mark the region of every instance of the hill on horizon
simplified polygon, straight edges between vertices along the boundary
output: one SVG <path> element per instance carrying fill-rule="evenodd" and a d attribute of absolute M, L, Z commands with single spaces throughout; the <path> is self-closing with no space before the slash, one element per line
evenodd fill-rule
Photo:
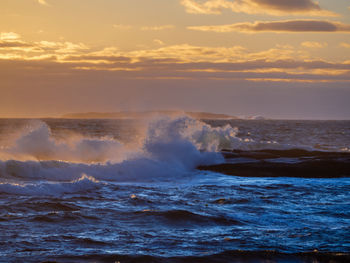
<path fill-rule="evenodd" d="M 181 113 L 185 114 L 193 118 L 200 119 L 237 119 L 237 116 L 232 116 L 225 114 L 221 114 L 205 112 L 190 112 L 168 111 L 139 111 L 141 112 L 135 111 L 122 111 L 120 112 L 95 112 L 75 113 L 71 113 L 65 114 L 61 116 L 62 118 L 73 119 L 138 119 L 150 117 L 156 115 L 168 115 L 172 116 L 177 115 Z"/>

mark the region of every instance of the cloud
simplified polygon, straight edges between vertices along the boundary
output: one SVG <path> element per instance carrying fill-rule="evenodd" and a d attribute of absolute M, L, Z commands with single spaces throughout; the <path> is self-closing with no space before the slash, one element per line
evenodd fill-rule
<path fill-rule="evenodd" d="M 0 41 L 0 49 L 3 48 L 11 48 L 15 49 L 20 48 L 29 47 L 32 45 L 23 42 L 21 41 Z"/>
<path fill-rule="evenodd" d="M 66 54 L 75 53 L 81 51 L 87 50 L 89 49 L 85 44 L 81 43 L 76 44 L 71 42 L 61 42 L 43 41 L 39 41 L 41 42 L 36 42 L 35 45 L 36 46 L 46 52 L 51 51 L 58 53 Z"/>
<path fill-rule="evenodd" d="M 0 40 L 5 41 L 12 41 L 20 39 L 22 37 L 18 34 L 13 32 L 1 32 L 0 35 Z"/>
<path fill-rule="evenodd" d="M 339 32 L 350 33 L 350 25 L 339 22 L 326 21 L 318 20 L 287 20 L 285 21 L 260 21 L 253 23 L 246 22 L 244 23 L 238 23 L 226 25 L 199 26 L 191 26 L 186 28 L 193 30 L 202 31 L 225 32 L 244 32 L 248 33 L 267 32 L 290 32 L 288 33 L 297 32 Z"/>
<path fill-rule="evenodd" d="M 46 0 L 37 0 L 39 4 L 48 6 L 48 2 L 47 4 Z"/>
<path fill-rule="evenodd" d="M 155 49 L 139 50 L 128 52 L 126 55 L 130 57 L 137 58 L 162 59 L 168 59 L 185 62 L 202 61 L 221 61 L 229 59 L 238 59 L 246 53 L 244 48 L 240 46 L 224 47 L 215 47 L 195 46 L 187 44 L 183 44 L 177 45 L 166 46 L 159 48 Z"/>
<path fill-rule="evenodd" d="M 141 27 L 141 30 L 146 31 L 159 31 L 168 29 L 172 29 L 176 27 L 173 25 L 162 25 L 160 26 L 147 26 Z"/>
<path fill-rule="evenodd" d="M 208 0 L 204 1 L 198 0 L 181 0 L 181 4 L 185 7 L 186 12 L 193 14 L 221 14 L 223 9 L 228 9 L 237 13 L 258 14 L 263 13 L 273 15 L 294 15 L 301 14 L 313 16 L 338 16 L 335 13 L 322 9 L 317 2 L 310 0 L 233 0 L 235 1 L 227 0 Z"/>
<path fill-rule="evenodd" d="M 340 43 L 340 46 L 346 48 L 350 48 L 350 44 L 348 43 L 342 42 L 344 43 Z"/>
<path fill-rule="evenodd" d="M 62 42 L 45 41 L 33 42 L 27 42 L 23 40 L 19 34 L 12 32 L 2 32 L 0 35 L 0 57 L 21 57 L 31 59 L 38 59 L 64 54 L 64 55 L 77 53 L 89 50 L 87 46 L 82 43 Z"/>
<path fill-rule="evenodd" d="M 14 50 L 12 51 L 19 50 L 30 50 L 33 48 L 32 45 L 21 40 L 21 36 L 19 34 L 12 32 L 1 32 L 0 35 L 0 50 L 4 49 L 5 50 Z"/>
<path fill-rule="evenodd" d="M 148 26 L 136 27 L 136 28 L 141 30 L 144 31 L 159 31 L 163 30 L 172 29 L 176 27 L 173 25 L 161 25 L 159 26 Z M 129 30 L 135 28 L 134 26 L 130 25 L 122 24 L 115 24 L 114 23 L 113 28 L 120 30 Z"/>
<path fill-rule="evenodd" d="M 320 61 L 314 61 L 306 62 L 295 60 L 278 60 L 273 62 L 269 62 L 265 60 L 258 60 L 227 63 L 212 63 L 208 62 L 186 63 L 181 63 L 168 61 L 141 59 L 137 62 L 118 62 L 111 64 L 95 64 L 83 62 L 58 62 L 48 59 L 23 61 L 16 59 L 0 59 L 0 75 L 4 75 L 8 78 L 12 75 L 15 79 L 19 76 L 41 77 L 39 79 L 55 78 L 59 79 L 63 76 L 71 76 L 79 80 L 82 75 L 89 76 L 103 76 L 108 78 L 112 77 L 117 80 L 121 80 L 150 79 L 154 81 L 159 80 L 185 79 L 198 80 L 223 80 L 230 81 L 237 80 L 259 82 L 311 82 L 315 83 L 328 82 L 345 82 L 350 83 L 350 64 L 340 63 L 332 63 Z"/>
<path fill-rule="evenodd" d="M 156 44 L 160 45 L 164 45 L 165 44 L 162 40 L 156 39 L 155 39 L 152 41 Z"/>
<path fill-rule="evenodd" d="M 312 48 L 323 48 L 328 46 L 328 44 L 327 43 L 323 43 L 312 41 L 304 41 L 306 42 L 302 42 L 301 44 L 303 47 Z"/>
<path fill-rule="evenodd" d="M 283 82 L 293 81 L 298 82 L 334 82 L 341 81 L 350 82 L 350 62 L 335 63 L 312 59 L 305 50 L 299 50 L 291 46 L 285 46 L 277 45 L 273 48 L 257 52 L 240 46 L 222 47 L 195 46 L 186 44 L 167 46 L 163 45 L 159 48 L 128 51 L 122 51 L 116 48 L 92 49 L 81 43 L 43 41 L 33 42 L 22 40 L 19 35 L 3 33 L 2 38 L 8 40 L 0 40 L 0 64 L 5 71 L 1 74 L 11 74 L 15 76 L 25 74 L 29 76 L 36 75 L 46 77 L 67 75 L 74 76 L 81 74 L 113 74 L 114 77 L 122 79 L 208 79 L 230 80 L 235 79 L 244 81 Z"/>

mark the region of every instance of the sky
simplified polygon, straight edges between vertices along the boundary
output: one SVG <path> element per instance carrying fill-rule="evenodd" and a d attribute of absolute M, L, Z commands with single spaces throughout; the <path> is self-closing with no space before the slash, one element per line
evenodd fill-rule
<path fill-rule="evenodd" d="M 306 119 L 350 119 L 350 1 L 344 0 L 114 0 L 0 0 L 0 117 L 45 117 L 74 112 L 96 112 L 166 110 L 202 111 L 228 114 L 238 116 L 264 116 L 269 118 Z"/>

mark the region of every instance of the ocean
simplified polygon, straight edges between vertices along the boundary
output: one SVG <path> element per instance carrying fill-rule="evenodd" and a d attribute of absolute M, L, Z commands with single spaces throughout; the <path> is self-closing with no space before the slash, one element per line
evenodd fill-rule
<path fill-rule="evenodd" d="M 197 120 L 186 116 L 157 116 L 147 120 L 59 119 L 0 119 L 0 262 L 350 262 L 350 157 L 350 121 L 240 120 Z M 328 173 L 317 179 L 313 167 L 323 164 Z M 230 174 L 210 168 L 230 163 Z M 233 169 L 239 165 L 259 167 L 244 173 Z M 267 164 L 273 168 L 266 177 L 259 173 Z M 279 172 L 281 168 L 289 170 L 288 177 Z M 306 173 L 293 170 L 296 165 Z M 304 167 L 312 161 L 313 166 Z M 204 166 L 208 169 L 196 169 Z"/>

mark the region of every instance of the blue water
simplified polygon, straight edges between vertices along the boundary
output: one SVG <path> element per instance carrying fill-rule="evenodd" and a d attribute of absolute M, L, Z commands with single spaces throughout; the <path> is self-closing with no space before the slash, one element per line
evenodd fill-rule
<path fill-rule="evenodd" d="M 129 183 L 99 182 L 94 189 L 51 197 L 47 196 L 21 196 L 1 195 L 1 236 L 0 257 L 9 257 L 14 254 L 20 257 L 44 255 L 64 255 L 68 252 L 77 255 L 100 253 L 125 254 L 145 254 L 170 256 L 183 255 L 198 255 L 238 249 L 247 250 L 278 250 L 283 252 L 318 251 L 350 251 L 350 179 L 250 178 L 233 177 L 216 174 L 195 173 L 175 181 L 151 183 Z"/>
<path fill-rule="evenodd" d="M 350 252 L 350 178 L 326 179 L 280 178 L 248 178 L 229 176 L 216 173 L 199 171 L 187 165 L 188 157 L 197 162 L 197 154 L 185 155 L 186 163 L 182 158 L 176 159 L 182 148 L 176 150 L 174 155 L 170 155 L 168 147 L 164 148 L 155 143 L 159 147 L 148 147 L 147 154 L 118 162 L 90 162 L 59 160 L 27 160 L 17 151 L 17 159 L 3 159 L 0 163 L 0 262 L 38 262 L 61 256 L 114 255 L 146 255 L 167 257 L 178 256 L 198 256 L 209 255 L 231 250 L 256 251 L 272 250 L 287 253 L 294 253 L 314 251 L 325 252 Z M 189 150 L 188 145 L 176 137 L 176 142 Z M 202 162 L 207 162 L 209 156 L 204 156 Z M 167 141 L 167 146 L 175 144 Z"/>

